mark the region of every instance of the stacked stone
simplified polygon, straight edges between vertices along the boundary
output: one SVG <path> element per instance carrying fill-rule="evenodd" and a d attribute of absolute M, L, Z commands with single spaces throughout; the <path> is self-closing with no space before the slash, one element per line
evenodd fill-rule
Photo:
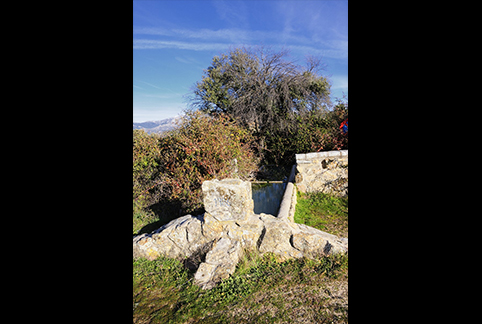
<path fill-rule="evenodd" d="M 338 151 L 331 151 L 311 153 L 301 154 L 296 154 L 296 184 L 299 191 L 304 192 L 320 192 L 329 193 L 338 196 L 346 196 L 348 193 L 348 150 L 342 150 Z"/>

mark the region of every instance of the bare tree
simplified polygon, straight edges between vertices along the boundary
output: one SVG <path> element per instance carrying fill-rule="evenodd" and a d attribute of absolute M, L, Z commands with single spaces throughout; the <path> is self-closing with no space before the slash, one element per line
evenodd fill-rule
<path fill-rule="evenodd" d="M 201 81 L 195 84 L 190 106 L 212 114 L 223 112 L 228 114 L 242 125 L 253 128 L 259 134 L 274 128 L 283 128 L 288 127 L 295 116 L 314 111 L 321 110 L 329 103 L 330 85 L 327 79 L 319 74 L 322 67 L 321 60 L 313 57 L 308 57 L 306 68 L 286 59 L 289 51 L 285 50 L 277 52 L 262 47 L 250 48 L 233 48 L 229 53 L 214 57 L 211 66 L 205 70 Z"/>

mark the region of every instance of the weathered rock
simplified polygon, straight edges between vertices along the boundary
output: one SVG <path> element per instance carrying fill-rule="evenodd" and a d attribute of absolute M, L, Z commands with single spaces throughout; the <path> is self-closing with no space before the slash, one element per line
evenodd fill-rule
<path fill-rule="evenodd" d="M 276 218 L 270 215 L 261 214 L 261 218 L 265 227 L 265 231 L 258 250 L 262 253 L 271 252 L 279 256 L 281 260 L 292 258 L 311 257 L 319 257 L 325 255 L 334 254 L 348 251 L 348 240 L 344 241 L 336 236 L 319 230 L 306 225 L 293 223 L 286 219 L 282 219 Z"/>
<path fill-rule="evenodd" d="M 259 215 L 253 214 L 243 221 L 233 222 L 226 227 L 226 232 L 227 237 L 241 241 L 240 242 L 242 247 L 248 249 L 256 249 L 258 240 L 262 233 L 264 228 L 264 224 Z"/>
<path fill-rule="evenodd" d="M 237 264 L 242 254 L 242 250 L 240 242 L 236 240 L 233 240 L 227 237 L 223 237 L 214 244 L 212 250 L 207 253 L 205 260 L 205 262 L 201 263 L 197 271 L 194 276 L 195 283 L 205 289 L 209 289 L 215 286 L 220 281 L 229 277 L 235 270 Z"/>
<path fill-rule="evenodd" d="M 296 249 L 302 252 L 305 257 L 316 257 L 344 252 L 348 252 L 348 242 L 341 239 L 336 236 L 303 224 L 296 224 L 298 227 L 298 232 L 294 233 L 291 239 L 292 246 Z"/>
<path fill-rule="evenodd" d="M 163 226 L 150 234 L 144 234 L 134 237 L 133 241 L 134 245 L 134 257 L 143 257 L 152 260 L 162 255 L 172 258 L 182 259 L 188 257 L 198 250 L 204 245 L 210 243 L 215 237 L 211 235 L 204 235 L 205 232 L 202 229 L 202 215 L 195 217 L 187 215 L 176 219 Z"/>
<path fill-rule="evenodd" d="M 297 231 L 297 224 L 289 222 L 289 219 L 280 219 L 271 215 L 261 214 L 261 219 L 264 224 L 264 233 L 258 249 L 262 253 L 271 252 L 277 255 L 281 261 L 291 258 L 299 258 L 303 257 L 303 253 L 293 247 L 290 242 L 293 231 Z"/>
<path fill-rule="evenodd" d="M 187 215 L 174 220 L 149 234 L 143 234 L 133 238 L 133 254 L 134 258 L 144 257 L 150 260 L 156 259 L 161 255 L 186 261 L 197 270 L 194 278 L 196 283 L 205 289 L 211 288 L 217 283 L 233 273 L 244 249 L 256 249 L 261 253 L 273 253 L 281 260 L 305 257 L 314 258 L 330 254 L 348 252 L 348 239 L 341 239 L 335 236 L 305 225 L 294 223 L 290 217 L 279 218 L 266 214 L 254 214 L 250 183 L 239 180 L 224 180 L 222 181 L 205 181 L 203 186 L 206 214 L 195 217 Z"/>
<path fill-rule="evenodd" d="M 206 212 L 213 216 L 217 221 L 225 221 L 229 220 L 240 221 L 245 220 L 249 215 L 253 214 L 254 204 L 252 197 L 251 183 L 246 181 L 246 182 L 239 179 L 225 179 L 220 181 L 216 179 L 211 181 L 204 181 L 202 185 L 204 207 Z"/>

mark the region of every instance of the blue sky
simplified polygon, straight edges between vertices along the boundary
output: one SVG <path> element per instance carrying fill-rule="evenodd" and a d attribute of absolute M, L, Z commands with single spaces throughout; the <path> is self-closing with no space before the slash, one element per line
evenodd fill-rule
<path fill-rule="evenodd" d="M 297 1 L 278 0 L 244 1 L 227 0 L 205 1 L 134 0 L 133 6 L 133 122 L 150 121 L 173 117 L 181 113 L 187 106 L 186 96 L 194 84 L 202 79 L 203 69 L 209 68 L 213 56 L 228 52 L 230 47 L 265 45 L 277 50 L 283 48 L 290 49 L 289 59 L 303 65 L 308 54 L 320 57 L 326 66 L 322 74 L 328 77 L 332 84 L 332 99 L 348 93 L 348 1 L 325 1 L 319 0 Z"/>

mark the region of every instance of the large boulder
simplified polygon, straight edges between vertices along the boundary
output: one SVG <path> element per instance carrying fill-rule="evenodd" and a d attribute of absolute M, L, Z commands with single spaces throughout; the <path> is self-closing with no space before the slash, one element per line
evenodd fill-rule
<path fill-rule="evenodd" d="M 348 239 L 341 239 L 336 236 L 303 224 L 297 224 L 297 230 L 292 232 L 291 243 L 294 248 L 303 253 L 304 256 L 309 258 L 322 256 L 323 255 L 327 255 L 340 253 L 348 251 Z"/>
<path fill-rule="evenodd" d="M 134 247 L 133 248 L 134 258 L 143 257 L 152 260 L 157 258 L 161 255 L 172 258 L 183 259 L 189 257 L 194 253 L 200 250 L 203 246 L 212 242 L 217 235 L 213 233 L 208 232 L 209 235 L 205 235 L 206 232 L 202 230 L 203 216 L 195 216 L 187 215 L 176 219 L 163 226 L 157 230 L 149 234 L 143 234 L 133 238 Z"/>

